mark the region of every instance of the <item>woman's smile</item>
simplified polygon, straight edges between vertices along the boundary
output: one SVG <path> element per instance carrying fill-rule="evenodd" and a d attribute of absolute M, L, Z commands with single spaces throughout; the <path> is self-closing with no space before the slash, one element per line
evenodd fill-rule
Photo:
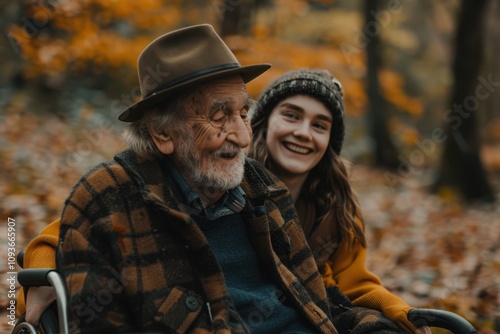
<path fill-rule="evenodd" d="M 306 155 L 312 152 L 313 151 L 312 149 L 301 146 L 288 142 L 283 142 L 283 146 L 288 150 L 294 153 L 300 154 L 302 155 Z"/>

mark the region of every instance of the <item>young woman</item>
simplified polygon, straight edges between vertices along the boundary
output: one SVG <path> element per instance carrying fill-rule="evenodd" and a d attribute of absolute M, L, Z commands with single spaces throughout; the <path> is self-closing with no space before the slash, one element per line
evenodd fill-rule
<path fill-rule="evenodd" d="M 378 310 L 407 332 L 430 333 L 430 329 L 426 327 L 416 328 L 407 318 L 407 314 L 412 308 L 399 298 L 391 293 L 382 286 L 380 279 L 365 267 L 367 248 L 361 212 L 355 195 L 351 187 L 344 162 L 339 155 L 342 147 L 345 132 L 344 119 L 343 93 L 341 84 L 328 72 L 323 70 L 299 70 L 286 73 L 280 77 L 264 91 L 259 101 L 261 107 L 252 117 L 253 136 L 249 155 L 262 163 L 285 183 L 293 197 L 300 221 L 321 273 L 326 287 L 331 289 L 336 287 L 350 299 L 354 305 Z"/>

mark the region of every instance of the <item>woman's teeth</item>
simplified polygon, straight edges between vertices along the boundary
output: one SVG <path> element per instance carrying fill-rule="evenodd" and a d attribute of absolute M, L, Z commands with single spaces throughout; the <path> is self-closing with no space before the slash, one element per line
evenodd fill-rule
<path fill-rule="evenodd" d="M 284 144 L 286 148 L 296 153 L 302 154 L 306 154 L 310 152 L 310 149 L 301 147 L 290 143 L 286 143 Z"/>

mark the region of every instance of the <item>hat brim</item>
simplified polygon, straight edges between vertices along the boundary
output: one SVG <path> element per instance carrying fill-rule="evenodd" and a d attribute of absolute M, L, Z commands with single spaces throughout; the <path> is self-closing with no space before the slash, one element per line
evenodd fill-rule
<path fill-rule="evenodd" d="M 182 82 L 166 89 L 156 92 L 149 96 L 133 104 L 123 111 L 118 117 L 119 121 L 132 122 L 139 120 L 143 115 L 145 111 L 158 104 L 166 100 L 173 95 L 181 91 L 190 87 L 207 81 L 229 76 L 234 75 L 240 75 L 242 78 L 244 83 L 247 83 L 260 75 L 266 71 L 271 67 L 271 64 L 255 64 L 208 73 Z"/>

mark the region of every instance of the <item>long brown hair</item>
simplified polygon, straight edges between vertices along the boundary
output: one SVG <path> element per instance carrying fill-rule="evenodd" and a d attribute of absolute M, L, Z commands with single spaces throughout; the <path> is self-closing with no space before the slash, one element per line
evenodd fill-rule
<path fill-rule="evenodd" d="M 331 214 L 335 214 L 335 221 L 339 235 L 339 242 L 347 240 L 350 247 L 356 240 L 366 248 L 366 240 L 363 227 L 355 221 L 362 218 L 362 213 L 356 196 L 349 182 L 346 161 L 339 156 L 334 150 L 330 142 L 328 149 L 318 164 L 310 171 L 306 180 L 301 190 L 300 197 L 307 199 L 314 198 L 314 203 L 316 210 L 315 224 L 321 224 Z M 266 116 L 260 119 L 251 126 L 254 132 L 250 146 L 249 152 L 249 156 L 260 162 L 268 169 L 272 172 L 276 171 L 266 143 L 266 137 L 268 125 L 269 112 Z"/>

